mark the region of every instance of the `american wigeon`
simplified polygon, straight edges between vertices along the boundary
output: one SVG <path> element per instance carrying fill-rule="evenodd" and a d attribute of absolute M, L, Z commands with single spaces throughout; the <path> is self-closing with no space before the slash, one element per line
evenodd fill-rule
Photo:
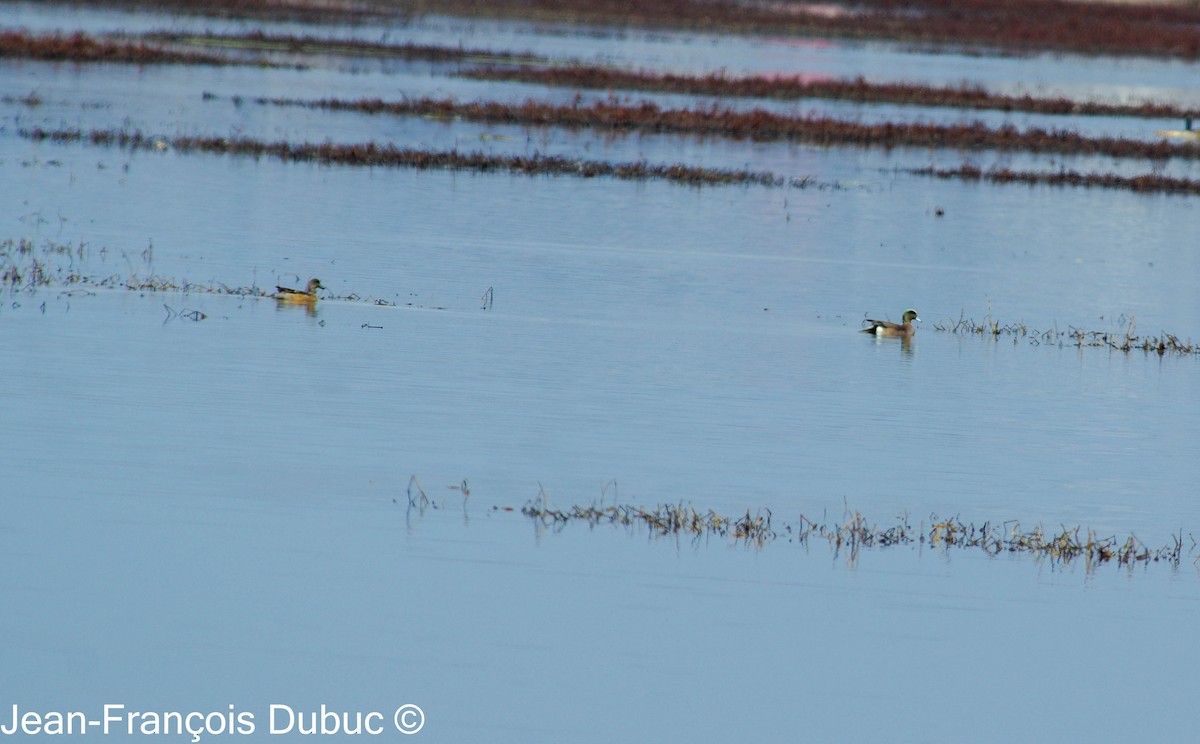
<path fill-rule="evenodd" d="M 317 300 L 316 289 L 325 289 L 318 279 L 312 278 L 308 282 L 306 291 L 298 290 L 281 286 L 277 286 L 277 293 L 273 296 L 278 300 L 284 302 L 288 302 L 311 303 Z"/>
<path fill-rule="evenodd" d="M 867 319 L 863 322 L 868 326 L 863 328 L 862 332 L 880 336 L 911 337 L 915 330 L 912 321 L 921 321 L 914 309 L 907 309 L 902 316 L 903 323 L 899 324 L 881 320 Z"/>

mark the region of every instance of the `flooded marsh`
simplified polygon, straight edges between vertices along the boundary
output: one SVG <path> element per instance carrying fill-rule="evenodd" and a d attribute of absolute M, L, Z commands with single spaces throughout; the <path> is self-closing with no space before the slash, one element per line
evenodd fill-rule
<path fill-rule="evenodd" d="M 1187 630 L 1200 596 L 1198 465 L 1200 272 L 1194 143 L 1161 135 L 1198 108 L 1191 54 L 1148 45 L 1164 17 L 1186 38 L 1192 11 L 1010 6 L 1059 13 L 1041 38 L 1007 6 L 972 0 L 963 11 L 1001 19 L 991 37 L 949 36 L 937 5 L 922 6 L 930 36 L 877 37 L 890 9 L 863 6 L 859 39 L 816 17 L 781 21 L 777 3 L 700 24 L 684 2 L 649 3 L 638 17 L 595 3 L 575 22 L 540 4 L 472 10 L 448 0 L 426 14 L 402 4 L 274 7 L 215 0 L 201 4 L 1 4 L 0 135 L 0 342 L 6 348 L 0 590 L 10 603 L 0 622 L 0 728 L 12 703 L 31 711 L 130 709 L 253 713 L 255 732 L 201 737 L 267 739 L 268 706 L 364 713 L 420 705 L 429 741 L 788 740 L 931 739 L 913 711 L 937 710 L 937 728 L 977 741 L 1008 741 L 1014 716 L 1038 740 L 1187 737 L 1198 654 Z M 958 108 L 938 99 L 892 100 L 899 82 L 917 92 L 1055 101 L 1056 112 Z M 727 87 L 831 80 L 869 92 L 864 99 L 782 98 Z M 866 318 L 897 322 L 918 307 L 916 331 L 894 339 L 859 333 Z M 1064 40 L 1062 18 L 1094 19 L 1097 44 Z M 1116 17 L 1132 30 L 1120 49 L 1105 28 Z"/>

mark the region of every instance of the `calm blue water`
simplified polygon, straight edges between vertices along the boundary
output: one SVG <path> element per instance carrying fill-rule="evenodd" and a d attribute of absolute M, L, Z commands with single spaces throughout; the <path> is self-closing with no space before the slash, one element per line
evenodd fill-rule
<path fill-rule="evenodd" d="M 0 295 L 0 344 L 7 350 L 0 532 L 0 727 L 17 703 L 23 709 L 99 711 L 109 701 L 144 710 L 251 712 L 265 741 L 270 704 L 367 712 L 417 703 L 428 719 L 417 739 L 561 741 L 785 739 L 928 739 L 928 710 L 942 728 L 985 741 L 1010 740 L 1014 717 L 1040 738 L 1155 738 L 1191 732 L 1195 566 L 1099 567 L 909 546 L 850 554 L 782 538 L 758 550 L 721 540 L 660 539 L 610 526 L 539 530 L 516 510 L 541 492 L 560 508 L 604 498 L 645 505 L 685 502 L 732 516 L 769 509 L 780 527 L 806 517 L 833 524 L 855 509 L 880 526 L 943 517 L 1130 535 L 1156 547 L 1199 528 L 1197 360 L 953 335 L 933 328 L 964 316 L 1047 329 L 1081 328 L 1196 337 L 1200 277 L 1191 241 L 1200 225 L 1195 199 L 1094 190 L 983 186 L 921 180 L 893 170 L 925 156 L 646 137 L 609 141 L 578 134 L 507 131 L 512 140 L 480 139 L 481 128 L 204 102 L 201 91 L 297 95 L 306 78 L 291 72 L 2 64 L 0 95 L 40 94 L 43 107 L 0 106 L 0 237 L 87 246 L 80 256 L 42 255 L 51 270 L 266 289 L 319 277 L 328 289 L 315 311 L 224 294 L 45 288 Z M 122 126 L 161 132 L 394 141 L 440 148 L 458 136 L 484 147 L 573 152 L 584 158 L 675 160 L 807 174 L 837 189 L 689 188 L 659 183 L 339 168 L 30 143 L 15 134 L 21 125 Z M 487 25 L 498 46 L 693 64 L 750 65 L 748 49 L 787 50 L 775 41 L 571 36 Z M 4 23 L 156 27 L 204 22 L 107 14 L 51 17 L 27 5 L 4 5 Z M 1021 66 L 1072 86 L 1095 75 L 1089 61 L 978 59 L 971 74 L 986 82 Z M 847 69 L 918 74 L 928 57 L 833 45 Z M 863 316 L 896 318 L 913 306 L 925 321 L 909 346 L 857 333 Z M 345 96 L 376 95 L 404 75 L 333 73 Z M 434 18 L 416 25 L 413 38 L 471 37 L 460 23 Z M 1150 87 L 1171 64 L 1104 61 Z M 438 508 L 405 508 L 414 476 Z"/>

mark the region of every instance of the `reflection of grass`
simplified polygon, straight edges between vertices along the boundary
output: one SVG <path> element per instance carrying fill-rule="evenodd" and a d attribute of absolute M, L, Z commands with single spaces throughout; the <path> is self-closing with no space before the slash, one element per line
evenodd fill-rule
<path fill-rule="evenodd" d="M 737 518 L 729 518 L 710 510 L 702 513 L 687 503 L 663 504 L 649 508 L 633 505 L 595 503 L 560 509 L 549 504 L 544 492 L 523 506 L 521 512 L 540 526 L 559 531 L 574 522 L 590 526 L 611 525 L 646 531 L 655 537 L 670 536 L 698 539 L 717 537 L 760 548 L 780 538 L 806 545 L 824 542 L 836 553 L 844 553 L 854 562 L 862 549 L 901 546 L 928 546 L 943 552 L 955 549 L 978 549 L 989 555 L 1026 554 L 1063 566 L 1081 560 L 1087 570 L 1106 563 L 1127 566 L 1160 562 L 1178 566 L 1185 556 L 1183 533 L 1171 537 L 1170 543 L 1157 547 L 1147 546 L 1132 534 L 1124 538 L 1097 535 L 1094 531 L 1078 527 L 1047 531 L 1042 525 L 1026 530 L 1017 522 L 972 524 L 953 518 L 930 517 L 929 527 L 914 527 L 904 515 L 891 527 L 881 527 L 868 521 L 861 513 L 847 511 L 842 522 L 818 523 L 801 515 L 795 524 L 778 523 L 769 510 L 749 511 Z M 1195 552 L 1195 539 L 1187 553 Z"/>
<path fill-rule="evenodd" d="M 1055 328 L 1042 331 L 1028 327 L 1025 323 L 1002 324 L 989 315 L 982 324 L 962 317 L 957 321 L 950 320 L 945 323 L 933 322 L 932 327 L 938 331 L 959 334 L 969 334 L 998 338 L 1003 336 L 1013 338 L 1014 342 L 1024 338 L 1034 345 L 1047 344 L 1061 346 L 1108 348 L 1128 353 L 1137 350 L 1163 355 L 1167 353 L 1184 354 L 1200 354 L 1200 345 L 1194 344 L 1190 339 L 1185 341 L 1172 334 L 1164 333 L 1160 336 L 1139 336 L 1136 332 L 1136 319 L 1132 317 L 1118 319 L 1126 325 L 1124 331 L 1090 331 L 1069 326 L 1065 331 Z"/>

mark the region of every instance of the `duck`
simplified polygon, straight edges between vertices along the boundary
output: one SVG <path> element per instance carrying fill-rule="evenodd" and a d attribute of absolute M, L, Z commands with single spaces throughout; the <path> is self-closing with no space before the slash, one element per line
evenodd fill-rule
<path fill-rule="evenodd" d="M 911 308 L 903 313 L 901 324 L 881 320 L 867 319 L 863 322 L 868 326 L 863 328 L 862 332 L 878 336 L 901 337 L 911 337 L 915 330 L 913 321 L 920 322 L 917 312 Z"/>
<path fill-rule="evenodd" d="M 318 278 L 313 278 L 308 281 L 306 290 L 299 290 L 276 285 L 277 292 L 274 296 L 278 301 L 286 302 L 311 303 L 317 300 L 316 289 L 325 289 Z"/>

